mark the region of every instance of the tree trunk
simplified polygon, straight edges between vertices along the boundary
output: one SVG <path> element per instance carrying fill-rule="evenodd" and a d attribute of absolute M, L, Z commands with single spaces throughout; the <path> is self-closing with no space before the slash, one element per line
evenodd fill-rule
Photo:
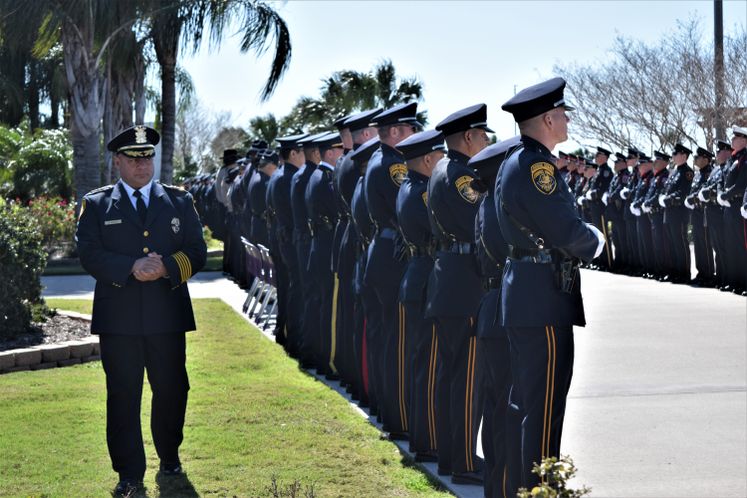
<path fill-rule="evenodd" d="M 168 63 L 161 66 L 162 74 L 162 118 L 161 141 L 161 182 L 171 184 L 173 180 L 173 161 L 175 130 L 176 110 L 176 98 L 175 63 Z"/>
<path fill-rule="evenodd" d="M 40 97 L 39 86 L 39 80 L 40 74 L 39 67 L 39 63 L 33 59 L 29 59 L 28 71 L 29 73 L 29 80 L 27 92 L 27 102 L 30 127 L 32 131 L 37 129 L 40 127 L 39 104 Z"/>

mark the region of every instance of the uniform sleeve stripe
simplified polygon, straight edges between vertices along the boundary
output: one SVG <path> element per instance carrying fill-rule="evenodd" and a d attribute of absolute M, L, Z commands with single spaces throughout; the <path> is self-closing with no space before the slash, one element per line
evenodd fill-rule
<path fill-rule="evenodd" d="M 184 264 L 180 257 L 180 253 L 175 253 L 173 256 L 179 268 L 180 274 L 180 281 L 184 282 L 183 281 L 183 276 L 185 271 L 184 266 Z"/>
<path fill-rule="evenodd" d="M 180 263 L 181 281 L 184 282 L 188 280 L 191 277 L 192 273 L 191 261 L 189 259 L 182 251 L 175 253 L 175 257 L 177 257 Z"/>

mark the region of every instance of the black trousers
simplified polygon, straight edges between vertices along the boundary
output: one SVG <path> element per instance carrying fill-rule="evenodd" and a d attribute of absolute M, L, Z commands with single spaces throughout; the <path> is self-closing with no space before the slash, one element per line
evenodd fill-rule
<path fill-rule="evenodd" d="M 654 259 L 653 233 L 649 216 L 645 213 L 636 219 L 637 235 L 637 242 L 638 256 L 641 264 L 641 268 L 644 272 L 654 274 L 656 267 Z"/>
<path fill-rule="evenodd" d="M 453 473 L 478 472 L 482 469 L 483 462 L 476 454 L 475 448 L 482 410 L 482 401 L 476 383 L 480 376 L 476 359 L 477 339 L 475 335 L 475 320 L 471 318 L 450 318 L 442 317 L 435 319 L 438 342 L 438 363 L 436 389 L 436 416 L 438 459 L 438 466 L 443 471 L 449 470 Z"/>
<path fill-rule="evenodd" d="M 539 481 L 539 477 L 532 472 L 533 465 L 548 457 L 559 456 L 567 393 L 571 383 L 574 353 L 574 347 L 572 327 L 556 327 L 548 325 L 544 327 L 507 328 L 510 345 L 512 376 L 514 384 L 519 393 L 521 408 L 524 414 L 522 425 L 521 451 L 522 469 L 522 485 L 531 490 Z"/>
<path fill-rule="evenodd" d="M 296 255 L 298 259 L 298 274 L 300 278 L 300 282 L 303 310 L 301 323 L 302 327 L 300 341 L 299 359 L 305 363 L 316 365 L 316 346 L 319 333 L 320 316 L 319 311 L 320 303 L 318 297 L 314 292 L 314 287 L 313 282 L 307 271 L 307 266 L 310 249 L 310 239 L 305 237 L 300 237 L 296 239 Z"/>
<path fill-rule="evenodd" d="M 303 302 L 301 290 L 301 277 L 299 273 L 298 258 L 294 247 L 291 242 L 281 242 L 279 248 L 283 266 L 286 272 L 284 298 L 281 302 L 285 304 L 285 308 L 287 339 L 286 348 L 290 354 L 297 357 L 301 349 L 302 329 Z"/>
<path fill-rule="evenodd" d="M 664 276 L 669 274 L 672 269 L 671 258 L 670 239 L 663 221 L 663 214 L 660 213 L 650 214 L 654 261 L 654 274 L 657 276 Z"/>
<path fill-rule="evenodd" d="M 405 335 L 407 342 L 405 364 L 405 372 L 407 396 L 407 407 L 410 450 L 419 453 L 435 451 L 437 447 L 436 440 L 435 413 L 435 389 L 437 365 L 437 341 L 435 328 L 431 321 L 423 317 L 424 309 L 424 302 L 410 301 L 401 304 L 404 314 Z"/>
<path fill-rule="evenodd" d="M 101 360 L 106 375 L 107 395 L 107 443 L 114 471 L 118 472 L 121 478 L 142 479 L 146 468 L 146 462 L 141 429 L 140 414 L 144 371 L 147 371 L 148 379 L 152 391 L 151 430 L 155 448 L 161 461 L 171 463 L 179 461 L 178 450 L 183 438 L 183 429 L 189 386 L 185 364 L 186 356 L 185 333 L 166 334 L 142 336 L 100 335 Z"/>
<path fill-rule="evenodd" d="M 677 207 L 675 208 L 668 208 L 665 217 L 666 219 L 664 224 L 667 230 L 669 238 L 669 245 L 671 252 L 670 275 L 674 278 L 689 282 L 691 273 L 691 260 L 689 246 L 687 239 L 687 231 L 689 218 L 688 213 L 683 211 L 685 207 Z"/>
<path fill-rule="evenodd" d="M 720 285 L 726 285 L 727 281 L 726 276 L 726 256 L 724 235 L 723 210 L 719 207 L 711 206 L 707 206 L 705 212 L 705 223 L 714 250 L 716 267 L 715 266 L 716 278 L 716 283 Z"/>
<path fill-rule="evenodd" d="M 711 238 L 705 225 L 705 221 L 704 213 L 702 208 L 697 208 L 690 213 L 690 219 L 692 227 L 695 261 L 697 272 L 696 278 L 702 281 L 709 282 L 713 281 L 715 274 L 715 269 L 713 248 L 711 242 Z"/>
<path fill-rule="evenodd" d="M 590 208 L 591 223 L 593 223 L 602 233 L 607 242 L 605 245 L 605 249 L 595 261 L 601 269 L 610 270 L 613 264 L 613 256 L 612 249 L 609 243 L 610 237 L 607 225 L 607 221 L 604 213 L 605 207 L 601 201 L 592 201 Z"/>

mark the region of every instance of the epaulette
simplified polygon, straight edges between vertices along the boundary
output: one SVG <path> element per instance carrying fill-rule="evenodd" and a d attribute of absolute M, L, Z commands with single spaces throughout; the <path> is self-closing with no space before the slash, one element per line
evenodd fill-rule
<path fill-rule="evenodd" d="M 88 192 L 88 193 L 84 195 L 88 196 L 89 195 L 107 191 L 108 190 L 114 189 L 114 185 L 106 185 L 93 190 Z"/>
<path fill-rule="evenodd" d="M 165 188 L 181 191 L 184 192 L 186 191 L 182 186 L 163 184 L 160 185 Z"/>

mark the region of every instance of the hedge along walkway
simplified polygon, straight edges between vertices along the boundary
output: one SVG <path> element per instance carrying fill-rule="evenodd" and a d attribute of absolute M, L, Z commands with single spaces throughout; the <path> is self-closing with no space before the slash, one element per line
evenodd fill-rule
<path fill-rule="evenodd" d="M 346 401 L 307 374 L 224 303 L 216 299 L 193 300 L 199 331 L 188 334 L 188 367 L 191 388 L 181 455 L 191 486 L 186 484 L 180 493 L 157 486 L 155 475 L 158 463 L 148 429 L 150 394 L 146 383 L 143 399 L 143 424 L 149 468 L 146 476 L 147 496 L 272 496 L 268 489 L 275 475 L 283 488 L 297 480 L 303 489 L 313 484 L 316 497 L 445 496 L 423 473 L 405 463 L 393 443 L 380 440 L 378 431 L 355 413 Z M 99 361 L 69 368 L 10 374 L 0 377 L 0 496 L 107 496 L 117 480 L 111 468 L 105 444 L 105 377 Z M 90 301 L 48 300 L 50 306 L 90 313 Z"/>

